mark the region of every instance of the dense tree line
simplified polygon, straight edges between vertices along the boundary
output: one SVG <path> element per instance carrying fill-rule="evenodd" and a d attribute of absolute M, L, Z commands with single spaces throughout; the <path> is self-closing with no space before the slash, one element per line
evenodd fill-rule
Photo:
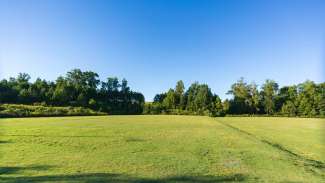
<path fill-rule="evenodd" d="M 233 84 L 227 94 L 232 95 L 231 99 L 222 101 L 218 95 L 212 93 L 210 88 L 205 84 L 193 83 L 186 91 L 182 81 L 178 81 L 175 89 L 169 89 L 168 92 L 156 95 L 152 103 L 146 103 L 144 113 L 149 114 L 159 114 L 163 113 L 172 114 L 190 114 L 199 115 L 222 116 L 229 114 L 230 115 L 242 115 L 246 114 L 253 115 L 272 115 L 295 116 L 315 117 L 318 116 L 325 117 L 325 83 L 317 84 L 311 81 L 307 81 L 297 85 L 280 87 L 274 80 L 266 80 L 259 90 L 258 86 L 254 83 L 246 83 L 242 77 L 240 80 Z"/>
<path fill-rule="evenodd" d="M 245 114 L 254 115 L 274 115 L 297 116 L 305 116 L 309 117 L 318 116 L 325 116 L 325 83 L 321 83 L 317 84 L 311 81 L 307 81 L 301 84 L 281 87 L 273 80 L 267 80 L 260 88 L 254 83 L 248 83 L 242 78 L 232 85 L 227 94 L 232 95 L 231 99 L 222 101 L 219 96 L 213 93 L 207 84 L 193 83 L 186 91 L 183 81 L 178 81 L 175 88 L 169 89 L 167 92 L 155 95 L 153 102 L 144 104 L 144 96 L 140 93 L 132 91 L 129 87 L 127 80 L 123 79 L 122 81 L 115 77 L 108 77 L 106 81 L 100 81 L 97 73 L 90 71 L 83 72 L 79 69 L 73 69 L 64 76 L 60 76 L 54 82 L 43 80 L 39 78 L 32 82 L 30 76 L 25 73 L 21 73 L 15 78 L 4 79 L 0 81 L 0 103 L 15 104 L 19 104 L 51 106 L 69 106 L 90 108 L 94 110 L 114 114 L 187 114 L 217 116 L 232 115 L 241 115 Z"/>
<path fill-rule="evenodd" d="M 169 89 L 167 93 L 158 94 L 154 97 L 154 101 L 151 103 L 146 103 L 144 113 L 151 114 L 169 113 L 172 114 L 190 114 L 201 115 L 220 116 L 224 115 L 223 106 L 221 100 L 218 95 L 212 93 L 210 88 L 205 84 L 201 84 L 197 82 L 193 83 L 185 92 L 185 89 L 183 81 L 178 81 L 176 85 L 175 89 Z"/>
<path fill-rule="evenodd" d="M 139 114 L 143 113 L 144 97 L 142 94 L 131 90 L 128 85 L 127 80 L 123 79 L 121 82 L 115 77 L 110 77 L 105 81 L 100 81 L 97 73 L 90 71 L 86 71 L 84 72 L 79 69 L 74 69 L 67 73 L 65 77 L 61 76 L 57 78 L 55 82 L 43 80 L 39 78 L 34 82 L 30 82 L 30 76 L 25 73 L 21 73 L 15 78 L 3 79 L 0 83 L 0 103 L 17 104 L 38 104 L 52 106 L 73 106 L 90 108 L 99 111 L 106 112 L 110 114 Z"/>

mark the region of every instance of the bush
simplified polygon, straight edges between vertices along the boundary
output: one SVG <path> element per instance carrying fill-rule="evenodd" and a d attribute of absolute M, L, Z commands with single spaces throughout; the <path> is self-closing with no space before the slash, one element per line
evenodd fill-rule
<path fill-rule="evenodd" d="M 0 117 L 40 117 L 61 116 L 84 116 L 103 115 L 107 115 L 107 113 L 106 113 L 95 111 L 91 109 L 80 107 L 57 107 L 38 105 L 39 106 L 33 105 L 32 105 L 10 104 L 4 104 L 0 105 Z"/>

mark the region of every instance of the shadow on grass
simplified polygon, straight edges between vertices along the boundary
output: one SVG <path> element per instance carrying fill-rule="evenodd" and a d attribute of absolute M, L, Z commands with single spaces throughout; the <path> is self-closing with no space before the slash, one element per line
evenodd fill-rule
<path fill-rule="evenodd" d="M 16 174 L 20 172 L 27 171 L 42 171 L 47 170 L 53 167 L 54 166 L 48 166 L 44 165 L 40 166 L 37 165 L 37 166 L 18 167 L 0 167 L 0 180 L 2 180 L 1 176 L 3 175 Z"/>
<path fill-rule="evenodd" d="M 50 168 L 49 166 L 33 166 L 29 167 L 0 167 L 0 182 L 13 183 L 26 183 L 57 182 L 73 182 L 90 183 L 94 182 L 119 183 L 171 183 L 175 182 L 184 183 L 201 183 L 224 182 L 245 181 L 247 177 L 241 174 L 236 174 L 224 176 L 178 176 L 159 178 L 155 179 L 134 177 L 122 174 L 100 173 L 77 174 L 63 175 L 56 175 L 34 176 L 16 176 L 20 171 L 31 170 L 37 171 L 46 170 Z"/>
<path fill-rule="evenodd" d="M 53 138 L 111 138 L 111 136 L 102 136 L 94 135 L 90 136 L 82 135 L 84 136 L 76 135 L 71 135 L 73 136 L 67 135 L 17 135 L 14 134 L 10 135 L 0 135 L 0 136 L 5 137 L 36 137 Z"/>
<path fill-rule="evenodd" d="M 33 176 L 11 177 L 0 177 L 0 181 L 3 181 L 9 183 L 21 183 L 25 182 L 29 183 L 36 182 L 80 182 L 85 183 L 96 182 L 119 183 L 170 183 L 174 182 L 185 183 L 199 183 L 226 182 L 243 181 L 245 180 L 245 176 L 238 174 L 226 176 L 183 176 L 169 177 L 157 179 L 140 178 L 132 177 L 121 174 L 99 173 L 93 173 L 91 174 L 84 174 L 62 175 L 40 176 Z"/>
<path fill-rule="evenodd" d="M 0 140 L 0 144 L 13 143 L 10 141 L 6 141 Z"/>

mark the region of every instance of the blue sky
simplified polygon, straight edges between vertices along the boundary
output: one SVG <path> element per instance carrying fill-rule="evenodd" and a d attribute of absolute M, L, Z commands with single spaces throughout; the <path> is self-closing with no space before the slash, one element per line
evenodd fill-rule
<path fill-rule="evenodd" d="M 96 71 L 103 80 L 108 76 L 126 77 L 132 89 L 142 92 L 149 102 L 156 93 L 162 92 L 175 85 L 176 81 L 182 79 L 187 86 L 195 81 L 209 84 L 213 91 L 223 98 L 227 97 L 225 94 L 232 84 L 241 77 L 261 85 L 265 79 L 275 79 L 281 86 L 302 82 L 308 79 L 318 82 L 325 82 L 325 1 L 303 0 L 271 0 L 267 1 L 231 0 L 164 1 L 154 0 L 115 0 L 100 1 L 80 0 L 76 1 L 72 0 L 46 0 L 32 1 L 0 0 L 0 78 L 7 78 L 21 72 L 28 72 L 34 80 L 38 77 L 53 80 L 74 68 Z"/>

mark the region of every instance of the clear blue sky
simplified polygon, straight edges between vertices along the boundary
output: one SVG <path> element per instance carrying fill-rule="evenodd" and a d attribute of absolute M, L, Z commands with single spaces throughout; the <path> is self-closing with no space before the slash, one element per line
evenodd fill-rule
<path fill-rule="evenodd" d="M 65 74 L 69 70 L 75 68 L 94 71 L 100 74 L 102 80 L 110 75 L 128 79 L 132 89 L 143 92 L 147 100 L 152 100 L 154 95 L 174 86 L 177 80 L 182 79 L 187 86 L 195 81 L 209 84 L 214 92 L 224 98 L 231 84 L 242 76 L 249 81 L 254 81 L 260 85 L 266 79 L 275 79 L 281 86 L 302 82 L 308 79 L 318 82 L 324 82 L 325 54 L 325 1 L 303 0 L 268 0 L 251 1 L 245 0 L 224 0 L 170 1 L 149 0 L 145 1 L 137 0 L 105 0 L 101 1 L 87 0 L 41 0 L 37 1 L 27 0 L 18 1 L 14 0 L 0 0 L 0 78 L 7 78 L 21 72 L 26 72 L 31 75 L 33 80 L 39 77 L 54 81 L 57 76 Z"/>

